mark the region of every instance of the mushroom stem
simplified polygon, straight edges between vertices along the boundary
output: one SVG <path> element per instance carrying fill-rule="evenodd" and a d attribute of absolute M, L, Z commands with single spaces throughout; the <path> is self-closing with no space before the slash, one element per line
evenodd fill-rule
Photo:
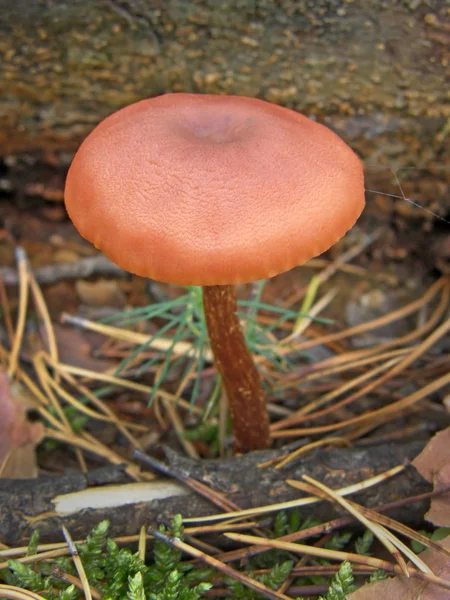
<path fill-rule="evenodd" d="M 217 369 L 222 377 L 229 405 L 236 450 L 241 452 L 267 448 L 270 444 L 269 420 L 260 377 L 251 354 L 247 346 L 245 339 L 237 314 L 237 306 L 235 290 L 233 285 L 203 286 L 203 296 L 205 317 L 212 349 Z"/>

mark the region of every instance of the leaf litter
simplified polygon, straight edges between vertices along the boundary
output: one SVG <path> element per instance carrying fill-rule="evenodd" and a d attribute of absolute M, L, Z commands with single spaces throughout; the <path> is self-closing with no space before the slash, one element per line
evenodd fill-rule
<path fill-rule="evenodd" d="M 35 408 L 36 404 L 19 383 L 11 383 L 7 373 L 0 370 L 0 476 L 4 478 L 37 478 L 39 471 L 35 451 L 36 447 L 44 437 L 44 427 L 42 423 L 33 423 L 28 420 L 27 413 L 30 408 Z"/>
<path fill-rule="evenodd" d="M 420 402 L 430 409 L 429 397 L 449 384 L 448 361 L 428 354 L 448 336 L 449 325 L 445 315 L 449 293 L 447 280 L 443 278 L 430 287 L 420 299 L 392 313 L 363 325 L 327 333 L 327 323 L 308 318 L 313 314 L 316 318 L 326 305 L 326 293 L 317 299 L 320 290 L 316 282 L 283 304 L 284 312 L 273 316 L 261 302 L 242 307 L 252 313 L 259 338 L 254 341 L 255 350 L 261 350 L 259 364 L 268 381 L 287 399 L 300 388 L 306 387 L 306 398 L 313 398 L 298 411 L 289 410 L 284 416 L 277 411 L 283 406 L 278 400 L 270 400 L 272 415 L 278 419 L 274 437 L 297 437 L 336 431 L 339 444 L 356 444 L 371 436 L 382 439 L 387 421 L 417 414 Z M 125 364 L 118 377 L 109 369 L 97 374 L 87 368 L 61 361 L 61 357 L 49 343 L 51 332 L 47 331 L 45 348 L 32 360 L 37 386 L 19 362 L 22 337 L 27 335 L 23 321 L 16 330 L 11 355 L 2 347 L 2 357 L 16 378 L 34 397 L 33 403 L 46 423 L 45 436 L 65 443 L 75 451 L 81 469 L 86 470 L 91 452 L 107 462 L 119 464 L 125 460 L 128 472 L 137 480 L 148 477 L 131 461 L 88 434 L 83 427 L 75 429 L 60 407 L 68 403 L 91 418 L 103 420 L 122 431 L 132 447 L 139 448 L 139 436 L 148 432 L 148 426 L 134 423 L 121 423 L 97 395 L 97 385 L 122 386 L 148 396 L 155 387 L 134 381 L 133 373 L 158 357 L 158 345 L 171 348 L 170 327 L 166 341 L 163 335 L 150 336 L 138 327 L 149 315 L 143 309 L 130 328 L 105 326 L 105 358 L 115 358 L 136 348 L 135 361 Z M 417 468 L 438 489 L 449 489 L 448 434 L 444 431 L 435 438 L 417 460 Z M 415 314 L 418 318 L 417 327 L 405 335 L 355 351 L 346 344 L 353 337 Z M 155 408 L 176 427 L 179 412 L 202 414 L 182 397 L 188 387 L 180 387 L 175 395 L 159 387 L 155 396 Z M 374 406 L 360 416 L 353 416 L 340 422 L 295 430 L 292 425 L 332 417 L 332 406 L 344 415 L 351 403 L 372 393 Z M 387 597 L 396 598 L 397 589 L 414 595 L 397 597 L 426 598 L 447 598 L 449 591 L 430 582 L 410 578 L 407 583 L 411 588 L 386 588 Z M 31 437 L 33 451 L 36 442 L 32 433 L 35 425 L 23 418 L 24 410 L 15 408 L 13 436 L 3 437 L 5 452 L 10 453 L 17 441 L 21 444 Z M 420 557 L 439 579 L 448 580 L 448 558 L 433 549 L 428 549 Z M 202 350 L 197 351 L 190 337 L 181 349 L 172 353 L 171 361 L 190 355 L 200 374 L 211 367 L 207 356 L 200 365 Z M 427 516 L 441 527 L 450 512 L 449 497 L 447 493 L 432 499 L 432 508 Z M 312 365 L 296 367 L 291 357 L 318 347 L 331 349 L 330 356 Z M 337 271 L 346 267 L 345 261 L 327 264 L 319 280 L 321 286 Z M 31 275 L 21 262 L 22 291 L 27 283 L 36 302 L 36 291 L 31 284 Z M 394 401 L 390 406 L 377 406 L 376 395 L 390 392 Z M 317 400 L 316 382 L 323 379 L 329 383 L 329 390 Z M 361 378 L 365 364 L 374 365 L 374 383 L 365 384 L 371 377 Z M 415 390 L 405 397 L 402 388 L 416 375 Z M 308 317 L 292 309 L 301 300 L 308 309 Z M 371 585 L 383 584 L 404 585 L 404 576 Z M 292 374 L 291 378 L 273 367 L 283 367 L 283 360 Z M 78 319 L 76 324 L 86 329 L 92 328 L 89 320 Z M 410 368 L 417 361 L 421 361 L 420 376 Z M 319 415 L 319 408 L 330 404 L 330 412 Z M 23 318 L 28 303 L 21 296 Z M 186 383 L 192 383 L 195 371 L 191 370 Z M 355 386 L 357 397 L 345 395 Z M 315 441 L 326 445 L 327 436 Z M 5 404 L 12 412 L 10 398 Z M 285 331 L 285 337 L 272 334 Z M 101 331 L 102 324 L 97 324 L 96 331 Z M 448 539 L 441 543 L 448 549 Z M 329 552 L 328 559 L 338 558 Z M 184 436 L 181 424 L 180 439 Z M 377 364 L 385 367 L 377 371 Z M 305 341 L 305 330 L 310 338 Z M 370 570 L 370 560 L 365 563 Z"/>

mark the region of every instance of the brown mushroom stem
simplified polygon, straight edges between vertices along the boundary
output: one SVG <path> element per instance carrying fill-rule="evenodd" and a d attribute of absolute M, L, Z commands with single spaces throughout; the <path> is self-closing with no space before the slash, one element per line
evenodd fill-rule
<path fill-rule="evenodd" d="M 247 345 L 237 314 L 237 306 L 235 290 L 233 285 L 203 286 L 204 312 L 212 350 L 214 355 L 216 366 L 222 378 L 228 400 L 236 451 L 244 452 L 251 450 L 267 448 L 270 444 L 269 421 L 264 395 L 259 374 Z"/>

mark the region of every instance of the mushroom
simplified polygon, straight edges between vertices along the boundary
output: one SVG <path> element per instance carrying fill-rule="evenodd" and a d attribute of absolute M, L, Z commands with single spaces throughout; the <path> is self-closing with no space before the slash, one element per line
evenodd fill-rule
<path fill-rule="evenodd" d="M 102 121 L 81 145 L 69 170 L 65 192 L 65 200 L 68 213 L 78 231 L 122 268 L 138 275 L 173 284 L 203 286 L 204 312 L 215 363 L 222 378 L 229 405 L 236 451 L 267 448 L 270 442 L 269 420 L 259 374 L 247 346 L 236 312 L 235 284 L 264 279 L 289 270 L 328 249 L 353 226 L 364 206 L 363 170 L 360 161 L 350 148 L 331 130 L 292 110 L 254 98 L 176 93 L 141 101 L 120 110 Z"/>

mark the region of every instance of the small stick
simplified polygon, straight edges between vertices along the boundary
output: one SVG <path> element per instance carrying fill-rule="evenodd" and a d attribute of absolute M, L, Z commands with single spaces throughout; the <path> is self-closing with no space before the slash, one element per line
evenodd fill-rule
<path fill-rule="evenodd" d="M 173 469 L 164 463 L 136 449 L 133 452 L 132 457 L 137 459 L 153 469 L 167 476 L 171 477 L 184 484 L 220 508 L 226 511 L 239 511 L 239 507 L 220 493 L 200 482 Z"/>
<path fill-rule="evenodd" d="M 35 275 L 37 282 L 41 285 L 49 285 L 65 279 L 80 279 L 89 277 L 92 275 L 109 275 L 122 277 L 127 274 L 111 261 L 101 254 L 99 255 L 83 258 L 76 262 L 72 263 L 62 263 L 42 266 L 35 269 Z M 20 281 L 15 269 L 3 266 L 0 270 L 0 275 L 3 279 L 6 286 L 14 286 Z"/>

